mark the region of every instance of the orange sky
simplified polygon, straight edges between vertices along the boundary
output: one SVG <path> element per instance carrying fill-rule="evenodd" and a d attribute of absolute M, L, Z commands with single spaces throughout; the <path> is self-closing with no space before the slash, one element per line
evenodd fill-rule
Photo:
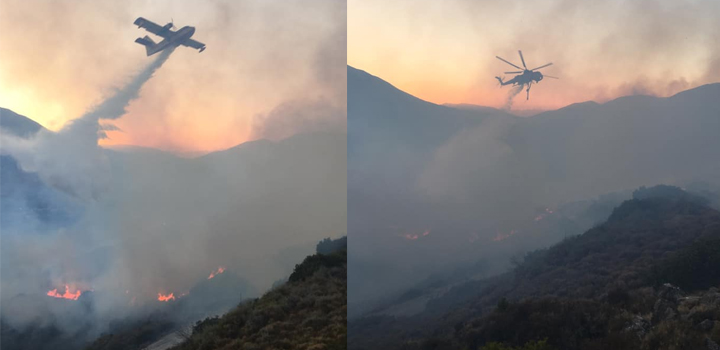
<path fill-rule="evenodd" d="M 126 144 L 153 147 L 181 152 L 209 151 L 230 147 L 253 138 L 253 119 L 269 113 L 278 105 L 287 101 L 319 98 L 332 93 L 332 87 L 317 77 L 318 52 L 341 31 L 344 40 L 345 26 L 345 5 L 331 0 L 291 1 L 246 0 L 112 1 L 78 0 L 3 0 L 0 5 L 0 106 L 27 116 L 53 130 L 58 130 L 69 120 L 76 118 L 111 94 L 154 57 L 146 57 L 144 48 L 133 41 L 147 33 L 132 24 L 140 15 L 162 25 L 173 19 L 177 27 L 188 25 L 196 27 L 195 39 L 208 45 L 203 54 L 188 48 L 179 48 L 141 91 L 140 98 L 131 103 L 126 116 L 114 122 L 123 132 L 110 132 L 106 145 Z M 342 41 L 343 60 L 334 64 L 344 71 L 344 45 Z"/>
<path fill-rule="evenodd" d="M 524 93 L 514 101 L 512 109 L 552 109 L 587 100 L 603 101 L 623 95 L 641 93 L 665 96 L 705 83 L 720 81 L 720 2 L 711 0 L 619 0 L 597 1 L 553 0 L 528 1 L 452 0 L 348 0 L 348 64 L 383 78 L 406 92 L 435 103 L 467 103 L 498 107 L 505 105 L 509 87 L 500 88 L 494 77 L 514 68 L 496 59 L 496 54 L 521 66 L 517 50 L 522 49 L 529 69 L 553 61 L 553 66 L 542 69 L 545 74 L 557 76 L 562 80 L 545 79 L 531 89 L 530 101 L 525 101 Z"/>

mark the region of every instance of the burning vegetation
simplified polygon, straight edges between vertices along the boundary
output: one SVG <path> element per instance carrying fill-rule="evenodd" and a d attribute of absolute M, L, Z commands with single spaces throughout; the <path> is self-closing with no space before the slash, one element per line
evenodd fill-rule
<path fill-rule="evenodd" d="M 160 301 L 166 302 L 171 300 L 175 300 L 175 298 L 174 293 L 165 294 L 159 293 L 158 294 L 158 298 L 156 298 Z"/>
<path fill-rule="evenodd" d="M 47 292 L 46 295 L 57 298 L 62 298 L 72 300 L 77 300 L 80 296 L 83 293 L 78 289 L 76 289 L 75 292 L 70 292 L 70 287 L 67 285 L 65 285 L 65 292 L 61 294 L 61 293 L 58 292 L 57 288 L 54 289 Z"/>
<path fill-rule="evenodd" d="M 223 266 L 219 267 L 215 270 L 211 272 L 207 279 L 211 279 L 220 274 L 221 274 L 225 271 L 225 267 L 221 267 Z"/>

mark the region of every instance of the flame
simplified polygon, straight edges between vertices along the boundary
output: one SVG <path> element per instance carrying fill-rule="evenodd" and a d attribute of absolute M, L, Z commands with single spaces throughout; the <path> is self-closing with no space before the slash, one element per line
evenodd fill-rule
<path fill-rule="evenodd" d="M 165 295 L 161 293 L 158 293 L 158 300 L 161 301 L 166 302 L 171 300 L 175 300 L 175 298 L 174 293 L 172 293 Z"/>
<path fill-rule="evenodd" d="M 542 220 L 549 215 L 553 214 L 555 212 L 549 208 L 545 208 L 545 212 L 542 213 L 538 215 L 534 218 L 534 221 L 538 221 Z"/>
<path fill-rule="evenodd" d="M 493 242 L 497 242 L 502 241 L 514 235 L 520 231 L 517 230 L 511 230 L 509 233 L 505 234 L 498 232 L 498 233 L 495 237 L 491 239 Z"/>
<path fill-rule="evenodd" d="M 217 270 L 211 272 L 207 279 L 211 279 L 218 275 L 223 273 L 225 270 L 225 268 L 221 266 L 217 268 Z"/>
<path fill-rule="evenodd" d="M 416 240 L 422 237 L 428 236 L 431 232 L 431 230 L 430 229 L 426 229 L 422 234 L 404 233 L 399 233 L 399 236 L 408 240 Z"/>
<path fill-rule="evenodd" d="M 58 293 L 57 288 L 56 288 L 45 293 L 49 296 L 57 298 L 61 298 L 73 300 L 77 300 L 80 296 L 82 293 L 79 289 L 72 293 L 70 291 L 69 285 L 65 285 L 65 293 L 63 294 Z"/>

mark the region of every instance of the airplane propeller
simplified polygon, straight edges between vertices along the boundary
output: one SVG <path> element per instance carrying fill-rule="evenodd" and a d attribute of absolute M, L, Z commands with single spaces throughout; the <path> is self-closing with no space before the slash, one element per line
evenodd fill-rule
<path fill-rule="evenodd" d="M 506 74 L 520 74 L 524 72 L 522 71 L 515 71 L 511 72 L 503 72 Z"/>
<path fill-rule="evenodd" d="M 560 78 L 552 76 L 544 75 L 542 76 L 546 78 L 558 79 Z"/>
<path fill-rule="evenodd" d="M 171 23 L 170 21 L 171 27 L 171 29 L 177 29 L 175 25 L 174 26 L 174 21 L 172 17 L 171 19 Z"/>

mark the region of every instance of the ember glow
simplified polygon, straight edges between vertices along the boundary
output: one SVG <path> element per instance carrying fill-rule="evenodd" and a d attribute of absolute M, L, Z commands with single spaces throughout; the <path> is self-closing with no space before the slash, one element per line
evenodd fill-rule
<path fill-rule="evenodd" d="M 535 217 L 534 221 L 539 221 L 550 215 L 554 213 L 550 208 L 546 208 L 544 212 L 540 214 Z"/>
<path fill-rule="evenodd" d="M 218 275 L 223 273 L 225 270 L 225 268 L 223 267 L 218 267 L 214 272 L 213 270 L 209 276 L 208 275 L 208 280 L 213 278 Z"/>
<path fill-rule="evenodd" d="M 65 285 L 65 290 L 64 294 L 62 294 L 58 293 L 57 288 L 49 291 L 46 294 L 49 296 L 57 298 L 61 298 L 73 300 L 77 300 L 80 296 L 83 293 L 79 290 L 77 290 L 73 293 L 70 292 L 70 289 L 68 285 Z"/>
<path fill-rule="evenodd" d="M 422 234 L 408 233 L 400 233 L 399 236 L 405 239 L 410 240 L 417 240 L 422 237 L 428 236 L 431 232 L 431 230 L 429 229 L 425 229 Z M 394 225 L 392 228 L 396 228 Z"/>
<path fill-rule="evenodd" d="M 158 293 L 158 300 L 161 301 L 166 302 L 171 300 L 175 300 L 175 298 L 174 293 L 166 294 Z"/>
<path fill-rule="evenodd" d="M 520 231 L 517 230 L 512 230 L 507 234 L 499 232 L 498 233 L 495 237 L 491 239 L 493 242 L 497 242 L 502 241 L 514 235 Z"/>

